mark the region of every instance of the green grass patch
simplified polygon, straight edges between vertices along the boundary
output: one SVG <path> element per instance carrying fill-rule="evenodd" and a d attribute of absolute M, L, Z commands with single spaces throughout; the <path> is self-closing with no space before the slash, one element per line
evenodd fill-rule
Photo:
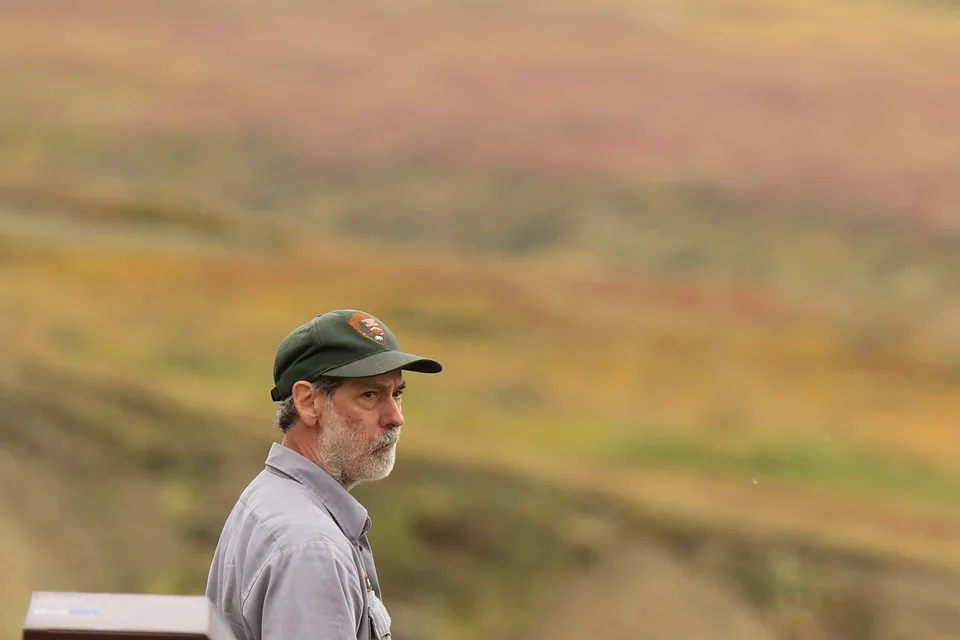
<path fill-rule="evenodd" d="M 833 441 L 816 441 L 796 440 L 733 448 L 717 446 L 715 443 L 683 437 L 654 436 L 622 442 L 611 448 L 607 457 L 619 463 L 649 467 L 686 470 L 742 478 L 747 482 L 780 482 L 824 488 L 836 492 L 897 497 L 952 510 L 960 510 L 960 475 L 905 455 L 853 447 Z"/>

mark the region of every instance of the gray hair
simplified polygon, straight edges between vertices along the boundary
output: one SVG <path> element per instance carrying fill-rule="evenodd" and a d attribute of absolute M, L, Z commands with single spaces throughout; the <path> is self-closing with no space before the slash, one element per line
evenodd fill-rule
<path fill-rule="evenodd" d="M 276 412 L 275 425 L 283 432 L 287 432 L 300 417 L 292 396 L 281 402 Z M 311 384 L 316 391 L 326 394 L 327 398 L 332 397 L 338 388 L 345 382 L 345 378 L 339 378 L 326 376 L 322 376 Z"/>

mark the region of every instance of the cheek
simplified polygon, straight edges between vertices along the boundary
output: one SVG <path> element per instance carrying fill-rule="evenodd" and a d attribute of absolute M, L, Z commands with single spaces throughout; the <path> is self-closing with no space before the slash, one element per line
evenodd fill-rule
<path fill-rule="evenodd" d="M 367 423 L 369 414 L 372 412 L 372 407 L 365 406 L 362 402 L 350 403 L 338 409 L 338 413 L 346 424 L 355 429 L 360 429 Z"/>
<path fill-rule="evenodd" d="M 379 436 L 381 430 L 379 425 L 380 423 L 381 413 L 378 409 L 359 411 L 352 417 L 350 422 L 352 431 L 358 439 L 362 438 L 370 441 Z"/>

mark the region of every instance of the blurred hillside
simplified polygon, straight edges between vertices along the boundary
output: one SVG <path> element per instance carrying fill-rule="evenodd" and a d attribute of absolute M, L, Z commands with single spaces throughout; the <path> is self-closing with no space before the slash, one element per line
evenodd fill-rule
<path fill-rule="evenodd" d="M 960 289 L 960 82 L 960 15 L 947 3 L 706 0 L 683 2 L 383 3 L 326 6 L 292 0 L 170 3 L 0 1 L 0 548 L 5 548 L 0 634 L 15 638 L 31 589 L 200 592 L 223 517 L 276 438 L 268 395 L 274 349 L 289 329 L 329 307 L 363 308 L 385 319 L 409 350 L 437 356 L 447 367 L 435 380 L 412 376 L 398 470 L 389 480 L 357 490 L 375 521 L 372 536 L 397 638 L 584 637 L 603 627 L 622 637 L 948 639 L 960 632 L 960 471 Z"/>

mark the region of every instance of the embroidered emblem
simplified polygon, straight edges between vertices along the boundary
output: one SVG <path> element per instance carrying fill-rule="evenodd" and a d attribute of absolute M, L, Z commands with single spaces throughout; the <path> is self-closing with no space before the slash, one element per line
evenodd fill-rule
<path fill-rule="evenodd" d="M 364 337 L 380 344 L 385 343 L 385 332 L 379 321 L 374 317 L 362 312 L 357 312 L 351 319 L 349 323 L 354 329 Z"/>

